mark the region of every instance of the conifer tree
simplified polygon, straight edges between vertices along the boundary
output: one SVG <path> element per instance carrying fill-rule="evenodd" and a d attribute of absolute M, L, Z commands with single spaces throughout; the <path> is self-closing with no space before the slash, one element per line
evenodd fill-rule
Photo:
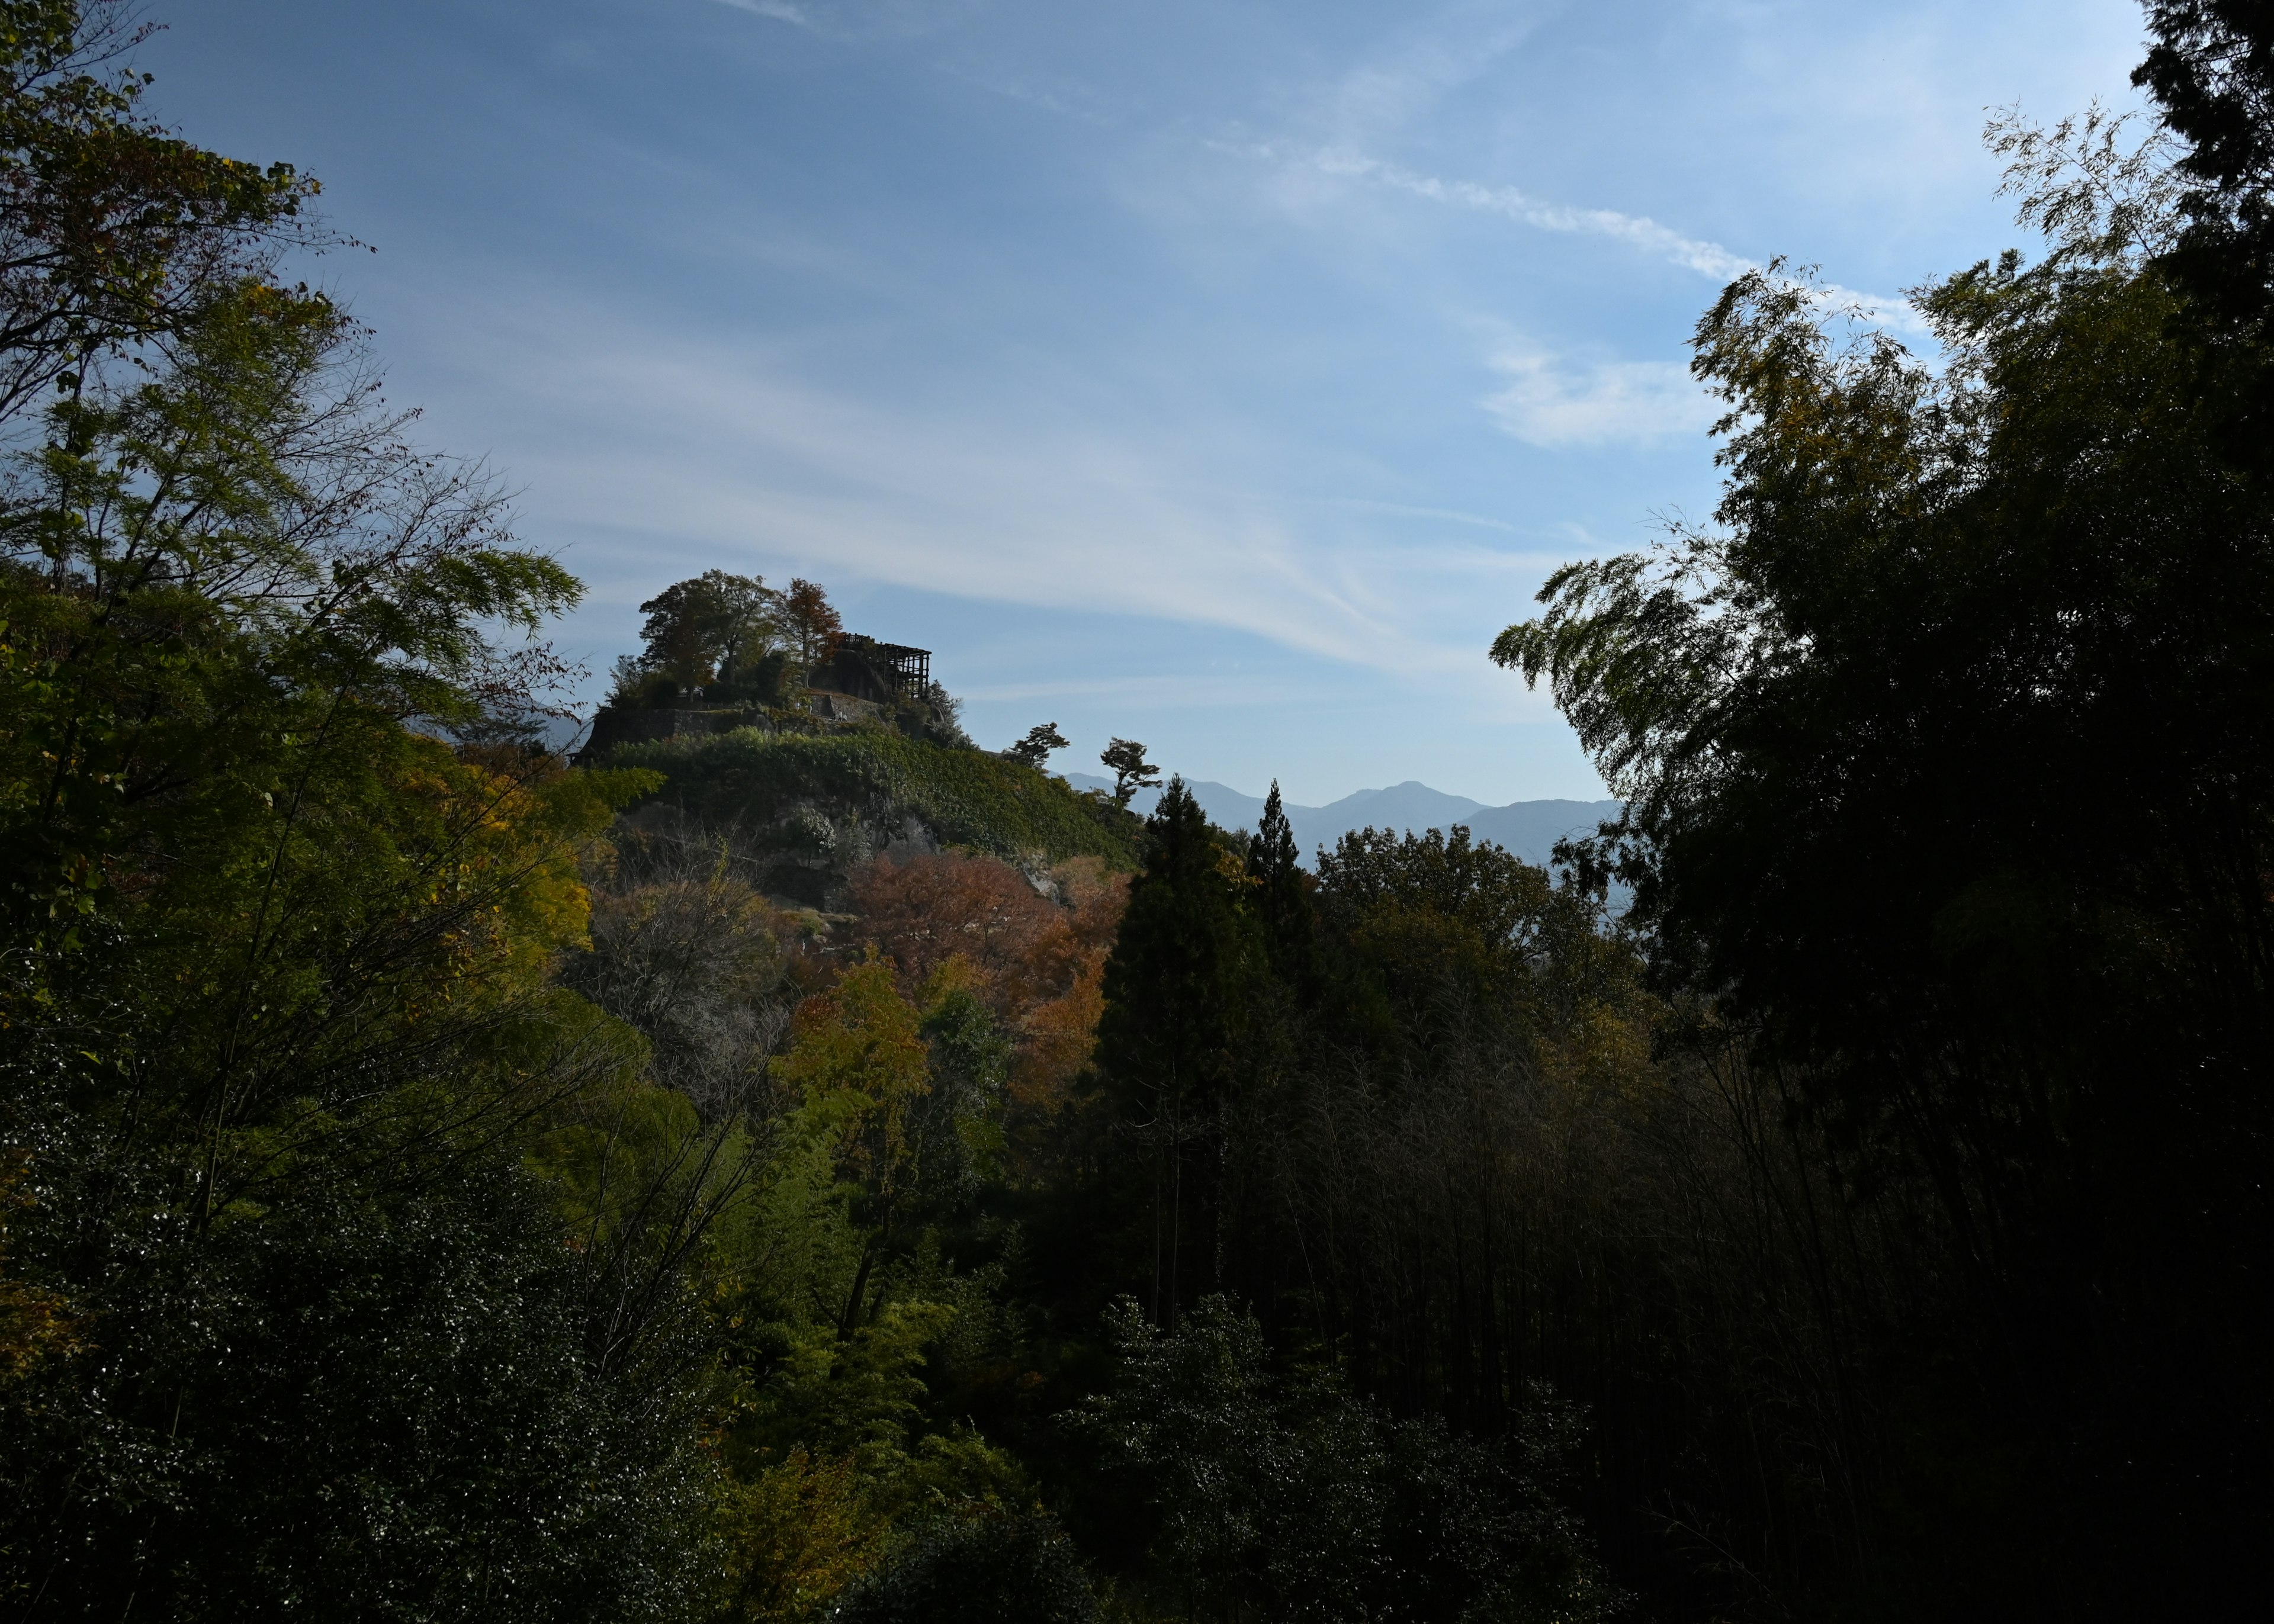
<path fill-rule="evenodd" d="M 1279 785 L 1273 779 L 1255 838 L 1248 848 L 1246 868 L 1254 887 L 1252 899 L 1269 964 L 1276 975 L 1299 996 L 1310 991 L 1316 976 L 1315 920 L 1307 881 L 1299 866 L 1299 850 L 1284 809 Z"/>
<path fill-rule="evenodd" d="M 1055 722 L 1048 722 L 1030 729 L 1021 739 L 1006 748 L 1004 755 L 1039 770 L 1046 768 L 1049 757 L 1054 751 L 1068 748 L 1069 742 L 1059 731 Z"/>
<path fill-rule="evenodd" d="M 1101 763 L 1115 774 L 1114 800 L 1126 808 L 1137 789 L 1156 786 L 1160 781 L 1158 768 L 1145 760 L 1145 748 L 1140 741 L 1114 738 L 1100 756 Z"/>
<path fill-rule="evenodd" d="M 1142 1149 L 1150 1238 L 1153 1312 L 1163 1321 L 1173 1319 L 1178 1298 L 1209 1289 L 1220 1269 L 1217 1187 L 1221 1115 L 1239 1080 L 1239 1061 L 1261 959 L 1254 914 L 1246 902 L 1252 883 L 1179 778 L 1172 778 L 1148 823 L 1146 865 L 1133 883 L 1119 936 L 1104 973 L 1105 1007 L 1100 1022 L 1100 1069 L 1122 1142 Z"/>

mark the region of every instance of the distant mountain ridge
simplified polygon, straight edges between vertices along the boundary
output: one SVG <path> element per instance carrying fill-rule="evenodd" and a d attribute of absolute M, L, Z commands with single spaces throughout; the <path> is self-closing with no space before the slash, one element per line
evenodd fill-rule
<path fill-rule="evenodd" d="M 1555 842 L 1568 836 L 1591 834 L 1600 822 L 1617 816 L 1622 804 L 1615 801 L 1539 800 L 1495 807 L 1410 780 L 1387 788 L 1360 790 L 1321 808 L 1287 804 L 1284 808 L 1306 868 L 1320 846 L 1333 847 L 1344 833 L 1371 826 L 1411 832 L 1465 825 L 1476 839 L 1495 843 L 1529 862 L 1546 866 Z M 1265 801 L 1212 781 L 1187 780 L 1187 787 L 1211 820 L 1224 828 L 1253 831 L 1261 818 Z M 1061 775 L 1076 789 L 1111 789 L 1111 779 L 1082 772 Z M 1147 789 L 1133 799 L 1133 809 L 1149 813 L 1159 792 Z"/>

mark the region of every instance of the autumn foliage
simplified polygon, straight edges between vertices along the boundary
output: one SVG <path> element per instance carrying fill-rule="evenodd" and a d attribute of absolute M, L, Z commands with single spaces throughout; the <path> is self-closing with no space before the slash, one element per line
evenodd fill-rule
<path fill-rule="evenodd" d="M 1058 1109 L 1073 1078 L 1087 1064 L 1102 1008 L 1101 978 L 1127 897 L 1127 876 L 1108 874 L 1096 858 L 1075 858 L 1035 877 L 996 859 L 948 852 L 897 861 L 881 856 L 860 869 L 851 883 L 860 936 L 893 962 L 907 989 L 915 992 L 952 958 L 961 958 L 971 970 L 973 989 L 1017 1040 L 1011 1081 L 1013 1104 L 1046 1116 Z"/>

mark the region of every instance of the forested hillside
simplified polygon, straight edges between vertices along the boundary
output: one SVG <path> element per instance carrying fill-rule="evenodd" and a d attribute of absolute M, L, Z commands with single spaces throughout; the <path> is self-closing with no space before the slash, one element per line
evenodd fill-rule
<path fill-rule="evenodd" d="M 659 800 L 706 823 L 741 831 L 740 847 L 753 863 L 772 854 L 763 877 L 769 890 L 819 903 L 837 897 L 844 875 L 879 846 L 907 842 L 965 848 L 1014 862 L 1031 856 L 1049 862 L 1088 855 L 1124 871 L 1134 864 L 1140 822 L 1105 797 L 1085 795 L 1025 763 L 968 748 L 953 748 L 875 729 L 820 736 L 772 736 L 744 728 L 724 734 L 620 747 L 607 757 L 612 763 L 652 770 L 663 778 Z"/>
<path fill-rule="evenodd" d="M 1728 403 L 1715 523 L 1560 572 L 1491 657 L 1553 690 L 1624 810 L 1544 870 L 1465 832 L 1350 831 L 1305 868 L 1276 786 L 1253 831 L 1219 829 L 1176 779 L 1141 821 L 1127 802 L 1159 770 L 1117 738 L 1110 794 L 1051 778 L 1052 724 L 998 756 L 972 746 L 937 684 L 825 722 L 794 701 L 845 638 L 818 586 L 722 575 L 657 586 L 646 647 L 617 672 L 618 703 L 733 712 L 731 729 L 617 744 L 576 765 L 547 748 L 575 679 L 544 639 L 581 585 L 516 534 L 502 488 L 383 402 L 372 338 L 299 271 L 337 237 L 305 175 L 212 154 L 143 119 L 121 5 L 0 0 L 0 1616 L 39 1619 L 910 1621 L 2197 1619 L 2242 1612 L 2274 1533 L 2266 1474 L 2274 653 L 2274 32 L 2239 8 L 2159 4 L 2143 77 L 2165 124 L 1999 128 L 2042 259 L 1989 258 L 1919 292 L 1938 348 L 1915 355 L 1780 266 L 1741 277 L 1698 324 L 1694 369 Z"/>

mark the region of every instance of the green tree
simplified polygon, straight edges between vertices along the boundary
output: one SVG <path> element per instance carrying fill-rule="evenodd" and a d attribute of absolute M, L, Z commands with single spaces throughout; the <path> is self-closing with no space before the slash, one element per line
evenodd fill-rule
<path fill-rule="evenodd" d="M 656 1616 L 696 1559 L 704 1487 L 677 1301 L 654 1299 L 646 1334 L 626 1336 L 591 1258 L 565 1245 L 564 1192 L 525 1166 L 538 1132 L 597 1096 L 636 1087 L 639 1044 L 546 977 L 585 929 L 578 850 L 649 778 L 574 774 L 519 749 L 452 748 L 435 734 L 541 706 L 563 668 L 529 633 L 578 594 L 568 574 L 514 542 L 501 498 L 478 470 L 405 445 L 345 319 L 326 298 L 267 281 L 252 227 L 288 217 L 299 186 L 101 121 L 121 108 L 76 80 L 87 193 L 119 208 L 135 186 L 243 184 L 239 200 L 150 200 L 105 252 L 122 304 L 80 305 L 92 350 L 147 341 L 124 369 L 87 355 L 13 457 L 0 527 L 0 1136 L 38 1194 L 11 1226 L 11 1265 L 72 1331 L 0 1396 L 0 1587 L 60 1613 L 242 1618 L 352 1595 L 374 1616 Z M 11 7 L 7 47 L 69 60 L 74 10 Z M 43 116 L 37 80 L 5 91 L 19 139 Z M 81 260 L 48 261 L 62 299 Z"/>
<path fill-rule="evenodd" d="M 995 1515 L 933 1522 L 918 1531 L 879 1568 L 851 1590 L 834 1616 L 847 1624 L 1089 1624 L 1099 1616 L 1096 1600 L 1079 1556 L 1063 1533 L 1045 1516 Z"/>
<path fill-rule="evenodd" d="M 2172 277 L 2229 320 L 2259 321 L 2274 300 L 2274 23 L 2255 5 L 2233 0 L 2150 0 L 2145 8 L 2153 45 L 2132 79 L 2161 105 L 2166 127 L 2187 145 L 2176 167 L 2187 187 L 2180 203 L 2186 223 L 2162 259 Z"/>
<path fill-rule="evenodd" d="M 1254 839 L 1249 844 L 1244 865 L 1253 886 L 1252 906 L 1258 916 L 1272 970 L 1291 989 L 1305 996 L 1315 989 L 1318 968 L 1312 887 L 1300 868 L 1300 854 L 1284 809 L 1276 778 L 1270 785 Z"/>
<path fill-rule="evenodd" d="M 1238 857 L 1220 841 L 1180 778 L 1172 779 L 1146 826 L 1146 862 L 1131 884 L 1128 905 L 1104 974 L 1096 1066 L 1116 1114 L 1115 1129 L 1144 1171 L 1144 1183 L 1126 1192 L 1123 1199 L 1145 1204 L 1147 1237 L 1136 1245 L 1150 1258 L 1151 1308 L 1166 1321 L 1187 1296 L 1216 1285 L 1223 1261 L 1222 1115 L 1242 1079 L 1242 1050 L 1261 956 L 1246 898 L 1250 886 Z"/>
<path fill-rule="evenodd" d="M 714 569 L 673 584 L 639 606 L 644 616 L 642 653 L 619 678 L 619 692 L 629 700 L 643 674 L 664 675 L 681 692 L 715 686 L 730 691 L 756 681 L 768 658 L 780 652 L 785 635 L 779 596 L 765 587 L 763 577 L 737 575 Z"/>
<path fill-rule="evenodd" d="M 328 237 L 302 210 L 317 184 L 283 163 L 261 168 L 191 146 L 137 111 L 148 79 L 116 64 L 150 32 L 124 0 L 8 0 L 0 6 L 0 424 L 19 417 L 54 385 L 74 391 L 115 359 L 200 326 L 208 301 L 247 280 L 270 277 L 280 250 L 320 246 Z"/>
<path fill-rule="evenodd" d="M 870 957 L 800 1009 L 795 1041 L 774 1068 L 802 1101 L 776 1131 L 749 1198 L 719 1225 L 720 1349 L 732 1387 L 720 1452 L 734 1479 L 724 1491 L 731 1617 L 811 1620 L 918 1521 L 1010 1508 L 1031 1501 L 1032 1488 L 1016 1464 L 966 1425 L 938 1415 L 936 1366 L 986 1312 L 984 1287 L 942 1265 L 927 1225 L 985 1174 L 1008 1047 L 950 963 L 928 984 L 923 1011 L 899 994 L 890 963 Z"/>
<path fill-rule="evenodd" d="M 1114 738 L 1101 755 L 1100 761 L 1116 776 L 1112 796 L 1117 803 L 1126 808 L 1137 789 L 1156 786 L 1160 783 L 1159 769 L 1144 759 L 1146 747 L 1135 741 Z"/>
<path fill-rule="evenodd" d="M 1069 743 L 1053 722 L 1038 725 L 1003 752 L 1005 756 L 1038 770 L 1046 768 L 1050 753 L 1069 747 Z"/>
<path fill-rule="evenodd" d="M 775 1069 L 782 1080 L 802 1093 L 806 1111 L 834 1134 L 846 1166 L 861 1181 L 862 1217 L 870 1228 L 837 1316 L 840 1334 L 847 1335 L 877 1311 L 870 1294 L 875 1271 L 894 1240 L 894 1222 L 917 1174 L 908 1132 L 914 1106 L 931 1090 L 920 1012 L 896 989 L 891 965 L 873 958 L 848 970 L 836 987 L 811 1000 L 799 1011 L 797 1040 Z"/>
<path fill-rule="evenodd" d="M 1404 1054 L 1492 1025 L 1520 1032 L 1532 1016 L 1532 970 L 1559 938 L 1590 929 L 1589 913 L 1574 896 L 1555 891 L 1547 874 L 1457 825 L 1449 836 L 1434 829 L 1419 835 L 1375 829 L 1351 831 L 1319 860 L 1320 898 L 1337 943 L 1343 1028 Z"/>
<path fill-rule="evenodd" d="M 1116 1368 L 1113 1385 L 1068 1419 L 1099 1447 L 1105 1470 L 1138 1477 L 1158 1522 L 1155 1556 L 1162 1588 L 1200 1618 L 1319 1620 L 1593 1620 L 1610 1616 L 1618 1605 L 1574 1519 L 1545 1482 L 1581 1432 L 1577 1413 L 1543 1391 L 1533 1394 L 1530 1421 L 1500 1449 L 1452 1436 L 1437 1420 L 1397 1421 L 1356 1397 L 1332 1367 L 1275 1368 L 1260 1323 L 1220 1296 L 1209 1296 L 1174 1330 L 1157 1329 L 1133 1300 L 1123 1298 L 1107 1316 Z"/>
<path fill-rule="evenodd" d="M 468 1607 L 485 1587 L 542 1611 L 627 1598 L 681 1560 L 681 1534 L 644 1520 L 694 1485 L 691 1419 L 648 1372 L 636 1405 L 586 1342 L 583 1276 L 510 1151 L 517 1132 L 633 1063 L 626 1046 L 543 981 L 548 959 L 584 928 L 575 851 L 633 783 L 557 775 L 523 758 L 509 776 L 461 759 L 406 719 L 455 720 L 528 695 L 520 677 L 546 665 L 486 643 L 482 620 L 531 621 L 575 588 L 551 563 L 511 548 L 485 485 L 401 447 L 328 387 L 344 330 L 325 305 L 253 288 L 211 309 L 170 372 L 121 394 L 83 390 L 57 407 L 6 518 L 8 653 L 0 733 L 12 762 L 0 842 L 10 856 L 4 1128 L 37 1168 L 44 1194 L 21 1255 L 102 1330 L 82 1357 L 40 1371 L 3 1418 L 11 1470 L 0 1525 L 13 1571 L 64 1608 L 147 1605 L 210 1617 L 367 1583 L 376 1607 Z M 629 1492 L 643 1515 L 611 1526 L 621 1577 L 596 1590 L 567 1533 Z M 445 1194 L 471 1179 L 495 1193 L 498 1222 L 468 1227 L 459 1262 L 439 1268 L 433 1227 L 463 1222 Z M 317 1366 L 337 1372 L 304 1418 L 332 1429 L 312 1452 L 276 1393 Z M 495 1338 L 453 1360 L 472 1323 Z M 504 1567 L 470 1550 L 515 1545 Z M 497 1498 L 467 1497 L 487 1473 Z"/>
<path fill-rule="evenodd" d="M 2274 510 L 2231 425 L 2248 418 L 2266 358 L 2255 328 L 2223 327 L 2167 276 L 2158 252 L 2180 228 L 2154 148 L 2135 156 L 2090 131 L 2062 169 L 2059 138 L 2030 138 L 2024 219 L 2053 233 L 2053 250 L 2035 267 L 2011 252 L 1931 285 L 1916 299 L 1944 352 L 1931 368 L 1883 334 L 1839 342 L 1819 295 L 1770 268 L 1736 282 L 1698 327 L 1694 371 L 1728 402 L 1718 530 L 1677 533 L 1661 552 L 1569 566 L 1549 579 L 1542 617 L 1503 632 L 1494 658 L 1549 684 L 1629 811 L 1615 838 L 1667 979 L 1707 994 L 1847 1136 L 1867 1187 L 1931 1192 L 1940 1212 L 1931 1334 L 1951 1363 L 1931 1404 L 1963 1410 L 1917 1424 L 1970 1436 L 1952 1477 L 2018 1460 L 1962 1531 L 1938 1522 L 1934 1537 L 1977 1540 L 1964 1566 L 2015 1585 L 2009 1550 L 2049 1540 L 2073 1594 L 2171 1607 L 2180 1582 L 2217 1588 L 2225 1560 L 2196 1515 L 2268 1526 L 2264 1485 L 2231 1467 L 2235 1413 L 2193 1397 L 2220 1387 L 2202 1362 L 2274 1331 L 2274 1304 L 2251 1262 L 2269 1235 L 2256 1170 L 2234 1149 L 2266 1130 L 2274 832 Z M 2125 1390 L 2159 1396 L 2120 1418 L 2098 1397 L 2120 1368 Z M 2060 1506 L 2061 1533 L 2037 1522 L 2042 1503 Z M 2203 1343 L 2150 1327 L 2202 1325 Z"/>

